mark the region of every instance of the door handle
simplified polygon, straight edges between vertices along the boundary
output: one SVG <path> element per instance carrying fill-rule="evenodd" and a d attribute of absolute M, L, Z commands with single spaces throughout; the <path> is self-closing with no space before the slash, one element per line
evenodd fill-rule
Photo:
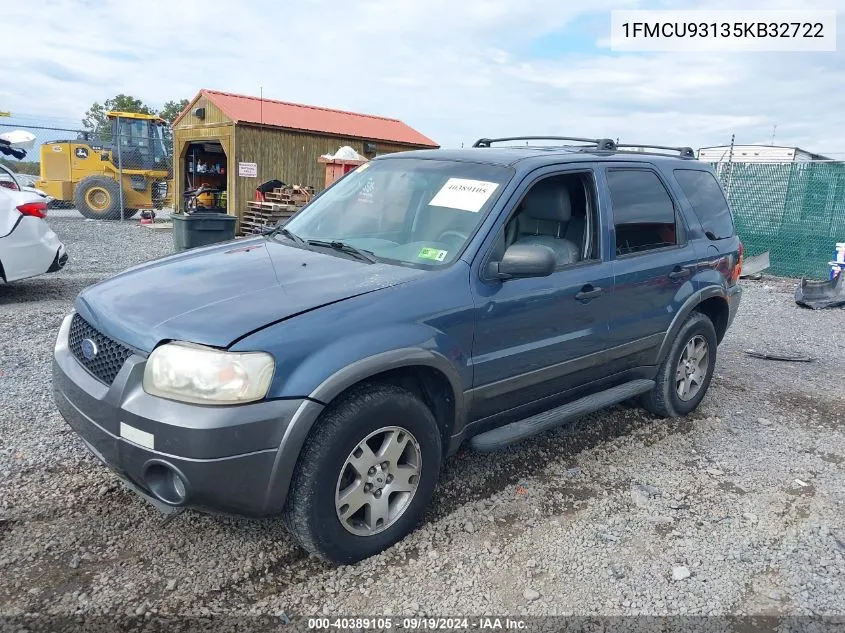
<path fill-rule="evenodd" d="M 590 300 L 599 296 L 603 293 L 603 289 L 599 287 L 594 287 L 591 285 L 587 285 L 582 288 L 580 292 L 576 293 L 574 297 L 577 300 L 581 301 L 585 301 Z"/>
<path fill-rule="evenodd" d="M 687 279 L 691 276 L 691 270 L 687 268 L 675 268 L 667 275 L 671 280 L 676 281 Z"/>

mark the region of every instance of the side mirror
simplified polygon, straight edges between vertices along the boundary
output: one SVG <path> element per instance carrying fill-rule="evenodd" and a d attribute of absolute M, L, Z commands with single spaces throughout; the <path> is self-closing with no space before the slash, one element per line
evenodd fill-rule
<path fill-rule="evenodd" d="M 507 249 L 500 262 L 491 262 L 489 266 L 489 272 L 492 277 L 502 279 L 537 277 L 543 277 L 551 275 L 556 267 L 556 260 L 554 252 L 549 247 L 535 244 L 514 244 Z"/>

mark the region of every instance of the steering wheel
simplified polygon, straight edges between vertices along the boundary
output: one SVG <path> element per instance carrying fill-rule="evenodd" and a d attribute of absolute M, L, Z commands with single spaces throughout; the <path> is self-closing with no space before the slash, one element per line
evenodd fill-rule
<path fill-rule="evenodd" d="M 438 242 L 448 241 L 448 237 L 458 238 L 462 243 L 468 240 L 468 235 L 456 230 L 445 230 L 437 239 Z"/>

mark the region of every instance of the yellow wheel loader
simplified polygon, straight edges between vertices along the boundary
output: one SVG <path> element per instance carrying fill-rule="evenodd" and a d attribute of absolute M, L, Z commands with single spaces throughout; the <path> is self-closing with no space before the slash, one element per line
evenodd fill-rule
<path fill-rule="evenodd" d="M 110 130 L 100 138 L 88 138 L 88 133 L 83 133 L 80 139 L 47 142 L 41 146 L 40 161 L 40 179 L 35 185 L 64 206 L 75 206 L 85 217 L 93 219 L 113 219 L 130 218 L 140 209 L 160 209 L 168 201 L 168 180 L 171 176 L 171 162 L 163 140 L 166 121 L 154 115 L 109 111 Z"/>

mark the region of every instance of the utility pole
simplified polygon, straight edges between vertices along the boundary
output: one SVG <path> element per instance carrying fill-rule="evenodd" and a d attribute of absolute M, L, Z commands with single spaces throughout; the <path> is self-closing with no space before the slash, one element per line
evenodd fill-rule
<path fill-rule="evenodd" d="M 777 124 L 776 123 L 773 127 L 773 129 L 771 141 L 770 145 L 773 146 L 774 144 L 777 126 Z"/>
<path fill-rule="evenodd" d="M 735 134 L 732 134 L 729 154 L 728 165 L 728 180 L 726 190 L 726 196 L 730 202 L 732 181 L 733 161 L 732 160 L 733 156 L 735 141 Z"/>
<path fill-rule="evenodd" d="M 258 162 L 257 171 L 259 178 L 258 182 L 261 184 L 263 180 L 262 174 L 263 172 L 263 139 L 265 135 L 263 133 L 263 84 L 260 88 L 260 123 L 262 131 L 259 136 L 259 140 L 258 157 L 256 162 Z M 227 194 L 227 203 L 228 201 L 228 192 Z"/>
<path fill-rule="evenodd" d="M 119 187 L 118 188 L 121 213 L 120 221 L 123 222 L 125 218 L 123 187 L 123 170 L 121 144 L 121 137 L 123 130 L 123 121 L 122 117 L 118 116 L 115 119 L 115 127 L 117 131 L 117 138 L 116 142 L 117 146 L 118 168 L 119 177 L 118 178 Z"/>

